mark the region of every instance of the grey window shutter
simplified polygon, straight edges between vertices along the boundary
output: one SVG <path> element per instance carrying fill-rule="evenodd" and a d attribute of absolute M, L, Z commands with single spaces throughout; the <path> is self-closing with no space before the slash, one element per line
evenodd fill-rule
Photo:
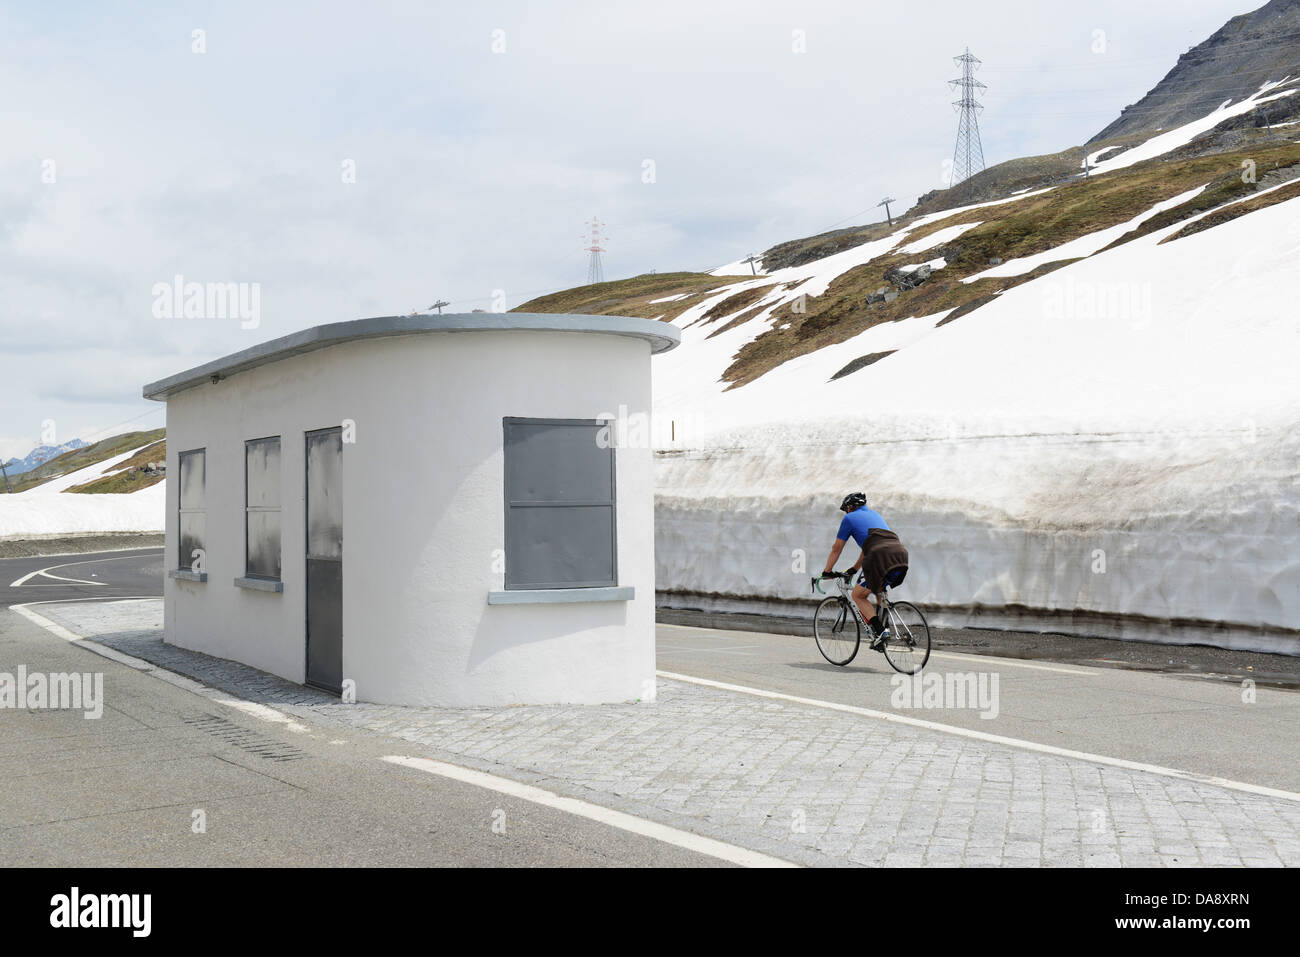
<path fill-rule="evenodd" d="M 504 419 L 506 589 L 602 587 L 617 584 L 615 457 L 614 448 L 602 447 L 599 438 L 606 424 L 598 420 L 508 418 Z"/>

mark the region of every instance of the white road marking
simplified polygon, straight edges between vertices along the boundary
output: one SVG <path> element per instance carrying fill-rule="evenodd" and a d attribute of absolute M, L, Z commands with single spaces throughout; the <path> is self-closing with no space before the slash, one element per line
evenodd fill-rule
<path fill-rule="evenodd" d="M 104 582 L 97 582 L 75 579 L 51 574 L 47 569 L 42 569 L 31 573 L 11 583 L 10 587 L 19 587 L 30 579 L 37 576 L 53 579 L 58 582 L 62 582 L 102 586 Z M 60 566 L 50 566 L 53 567 L 62 567 Z"/>
<path fill-rule="evenodd" d="M 219 697 L 214 697 L 214 700 L 254 717 L 273 723 L 282 724 L 289 730 L 298 733 L 306 733 L 310 731 L 308 727 L 292 719 L 286 714 L 268 706 L 244 700 Z"/>
<path fill-rule="evenodd" d="M 38 576 L 50 578 L 58 581 L 100 586 L 107 584 L 102 582 L 87 581 L 50 574 L 50 570 L 84 564 L 91 564 L 112 561 L 127 560 L 144 556 L 131 555 L 104 559 L 94 559 L 78 562 L 61 563 L 31 572 L 12 582 L 9 587 L 19 587 L 32 578 Z"/>
<path fill-rule="evenodd" d="M 1300 793 L 1242 782 L 1203 774 L 1057 747 L 1028 740 L 1001 736 L 898 714 L 818 699 L 809 698 L 664 671 L 656 671 L 658 677 L 713 688 L 852 714 L 1037 752 L 1230 789 L 1265 796 L 1300 802 Z"/>
<path fill-rule="evenodd" d="M 1010 659 L 997 656 L 931 651 L 931 658 L 945 658 L 973 662 L 987 663 L 994 660 L 1001 666 L 1005 666 L 1086 677 L 1097 677 L 1100 672 L 1109 672 L 1105 669 L 1083 669 L 1023 662 L 1017 659 Z"/>
<path fill-rule="evenodd" d="M 706 648 L 679 646 L 673 646 L 671 650 L 674 652 L 693 652 L 719 654 L 742 654 L 749 649 L 764 647 L 760 645 L 744 645 L 727 648 Z"/>
<path fill-rule="evenodd" d="M 794 863 L 580 800 L 563 796 L 507 778 L 426 758 L 393 755 L 382 757 L 384 761 L 491 790 L 558 810 L 746 867 L 798 867 Z"/>

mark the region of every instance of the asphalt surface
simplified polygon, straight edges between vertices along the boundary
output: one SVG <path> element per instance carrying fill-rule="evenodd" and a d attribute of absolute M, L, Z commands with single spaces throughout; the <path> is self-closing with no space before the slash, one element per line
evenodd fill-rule
<path fill-rule="evenodd" d="M 348 731 L 297 733 L 239 712 L 69 644 L 7 609 L 0 613 L 0 671 L 12 673 L 23 663 L 30 672 L 103 671 L 105 707 L 103 718 L 88 721 L 80 712 L 50 710 L 11 711 L 0 724 L 0 858 L 7 865 L 132 866 L 718 866 L 719 860 L 537 804 L 384 762 L 382 756 L 403 753 L 395 743 Z M 0 584 L 5 604 L 162 596 L 162 548 L 93 554 L 0 559 Z M 195 810 L 206 812 L 206 834 L 192 833 Z"/>
<path fill-rule="evenodd" d="M 1300 657 L 1229 649 L 1197 644 L 1181 645 L 1047 633 L 970 628 L 932 628 L 933 648 L 982 656 L 1156 672 L 1179 676 L 1192 675 L 1237 683 L 1248 677 L 1260 685 L 1300 690 Z M 658 623 L 722 630 L 807 637 L 811 635 L 811 619 L 669 609 L 659 609 Z"/>
<path fill-rule="evenodd" d="M 821 657 L 812 638 L 659 624 L 657 636 L 657 663 L 662 671 L 909 716 L 942 724 L 1093 754 L 1300 792 L 1300 692 L 1256 686 L 1253 703 L 1244 702 L 1241 682 L 1108 667 L 1091 667 L 935 650 L 924 672 L 925 677 L 952 674 L 998 675 L 997 715 L 986 719 L 977 708 L 910 708 L 894 706 L 895 674 L 881 655 L 864 647 L 847 667 L 832 666 Z"/>
<path fill-rule="evenodd" d="M 383 756 L 407 754 L 398 741 L 337 728 L 297 731 L 252 716 L 66 642 L 14 612 L 0 611 L 0 671 L 102 672 L 104 713 L 96 720 L 70 710 L 11 710 L 0 721 L 0 861 L 9 866 L 644 866 L 716 866 L 721 861 L 566 812 L 382 761 Z M 195 834 L 196 812 L 202 811 L 204 832 Z"/>
<path fill-rule="evenodd" d="M 0 671 L 103 671 L 107 709 L 98 721 L 65 710 L 12 711 L 0 725 L 0 859 L 10 864 L 135 865 L 718 865 L 716 859 L 551 808 L 380 761 L 401 746 L 372 735 L 333 729 L 294 732 L 78 648 L 6 609 L 0 612 Z M 939 633 L 927 675 L 975 672 L 998 676 L 997 717 L 983 719 L 977 709 L 907 710 L 913 717 L 1001 736 L 1300 792 L 1300 693 L 1260 683 L 1253 702 L 1244 702 L 1239 674 L 1279 656 L 1253 656 L 1169 646 L 1128 647 L 1128 660 L 1111 660 L 1086 638 L 1057 644 L 1045 637 L 953 631 Z M 864 648 L 846 669 L 822 661 L 810 636 L 659 624 L 658 667 L 664 671 L 881 711 L 893 711 L 894 674 L 882 657 Z M 153 548 L 97 554 L 0 559 L 2 604 L 160 596 L 162 588 L 163 550 Z M 191 831 L 196 810 L 206 813 L 206 834 Z M 1284 659 L 1265 664 L 1283 676 L 1295 665 Z"/>
<path fill-rule="evenodd" d="M 50 555 L 0 559 L 0 603 L 6 606 L 32 602 L 82 600 L 98 600 L 129 597 L 161 597 L 163 592 L 163 550 L 158 547 L 87 554 Z"/>

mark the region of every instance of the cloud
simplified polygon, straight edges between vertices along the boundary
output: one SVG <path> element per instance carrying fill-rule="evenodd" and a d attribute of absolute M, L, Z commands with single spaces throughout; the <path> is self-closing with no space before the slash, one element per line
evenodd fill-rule
<path fill-rule="evenodd" d="M 139 397 L 140 384 L 264 339 L 320 323 L 421 309 L 440 296 L 468 311 L 504 288 L 508 306 L 584 280 L 583 225 L 594 214 L 609 224 L 608 276 L 713 266 L 796 236 L 878 217 L 873 203 L 888 192 L 905 205 L 934 186 L 956 130 L 947 85 L 954 55 L 968 43 L 986 62 L 985 152 L 989 162 L 1081 143 L 1159 79 L 1181 51 L 1245 8 L 1241 3 L 1048 5 L 1018 0 L 991 10 L 959 4 L 664 2 L 653 4 L 262 4 L 78 7 L 76 15 L 42 5 L 0 10 L 0 85 L 13 92 L 0 158 L 0 332 L 8 401 L 0 433 L 21 437 L 53 407 L 96 429 L 150 410 Z M 159 321 L 150 314 L 151 289 L 179 273 L 196 282 L 259 282 L 263 317 L 256 331 L 215 321 Z M 1096 28 L 1108 30 L 1110 53 L 1090 52 Z M 655 183 L 641 181 L 644 160 L 655 161 Z M 204 30 L 206 53 L 191 52 L 196 29 Z M 806 53 L 794 53 L 794 30 L 804 30 Z M 498 29 L 506 52 L 491 52 Z"/>

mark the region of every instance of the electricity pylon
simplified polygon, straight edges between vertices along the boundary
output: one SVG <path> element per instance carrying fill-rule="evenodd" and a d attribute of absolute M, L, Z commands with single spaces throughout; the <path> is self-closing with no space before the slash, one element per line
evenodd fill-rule
<path fill-rule="evenodd" d="M 601 260 L 601 253 L 606 250 L 601 244 L 606 238 L 602 236 L 600 230 L 605 224 L 599 222 L 594 216 L 590 225 L 590 236 L 585 238 L 589 241 L 589 245 L 584 248 L 590 253 L 587 285 L 603 282 L 603 268 Z"/>
<path fill-rule="evenodd" d="M 959 123 L 953 161 L 953 172 L 950 185 L 954 185 L 985 169 L 978 123 L 978 114 L 983 108 L 975 98 L 980 91 L 987 89 L 986 85 L 974 78 L 974 72 L 982 62 L 967 49 L 963 54 L 954 58 L 954 63 L 962 67 L 962 76 L 949 82 L 954 89 L 959 91 L 959 99 L 952 102 L 959 114 Z"/>

